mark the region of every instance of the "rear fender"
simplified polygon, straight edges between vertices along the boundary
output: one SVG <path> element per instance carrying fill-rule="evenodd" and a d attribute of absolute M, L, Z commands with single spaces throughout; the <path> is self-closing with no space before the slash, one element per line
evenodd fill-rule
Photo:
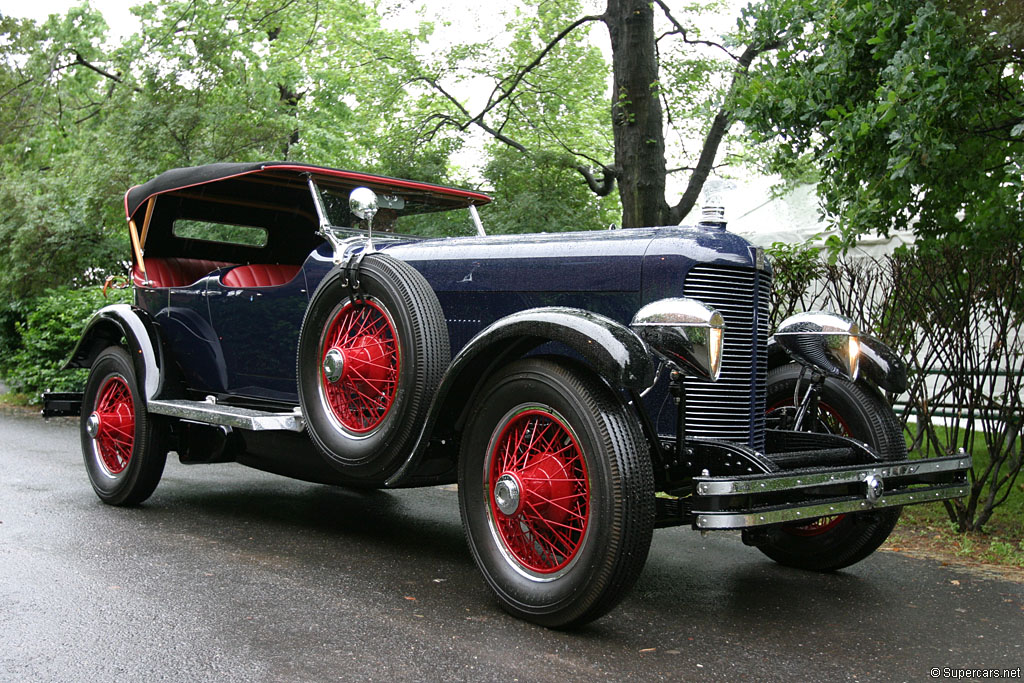
<path fill-rule="evenodd" d="M 474 336 L 452 361 L 441 382 L 415 452 L 401 469 L 388 482 L 389 487 L 420 483 L 406 479 L 414 474 L 433 436 L 448 437 L 458 430 L 475 391 L 493 371 L 549 342 L 561 343 L 579 355 L 588 366 L 614 388 L 641 390 L 653 385 L 655 377 L 655 367 L 649 350 L 642 340 L 627 327 L 609 318 L 580 309 L 561 307 L 544 307 L 524 310 L 498 320 Z M 457 455 L 453 451 L 450 456 L 453 464 Z"/>
<path fill-rule="evenodd" d="M 142 386 L 147 400 L 154 398 L 161 393 L 165 383 L 167 362 L 157 328 L 148 314 L 143 310 L 127 304 L 113 304 L 100 309 L 90 318 L 76 347 L 64 368 L 90 368 L 98 355 L 106 348 L 124 342 L 131 352 L 140 386 Z"/>

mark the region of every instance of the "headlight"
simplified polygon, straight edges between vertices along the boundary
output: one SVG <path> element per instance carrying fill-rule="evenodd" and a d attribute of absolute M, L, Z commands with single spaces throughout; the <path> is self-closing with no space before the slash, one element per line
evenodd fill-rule
<path fill-rule="evenodd" d="M 687 298 L 667 298 L 652 302 L 641 308 L 634 317 L 630 326 L 642 339 L 667 360 L 681 369 L 688 369 L 694 374 L 714 381 L 718 379 L 721 367 L 724 321 L 720 313 L 696 300 Z"/>
<path fill-rule="evenodd" d="M 774 336 L 782 348 L 799 363 L 815 367 L 828 375 L 856 379 L 858 375 L 860 352 L 859 328 L 854 322 L 840 315 L 821 312 L 809 312 L 794 315 L 783 321 Z"/>

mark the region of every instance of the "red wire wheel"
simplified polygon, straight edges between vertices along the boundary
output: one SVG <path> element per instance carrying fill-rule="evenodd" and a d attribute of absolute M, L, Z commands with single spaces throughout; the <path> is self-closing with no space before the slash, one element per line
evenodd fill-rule
<path fill-rule="evenodd" d="M 394 404 L 401 362 L 401 356 L 395 326 L 387 311 L 375 300 L 367 299 L 355 304 L 350 302 L 341 307 L 327 326 L 321 347 L 321 368 L 320 373 L 322 397 L 332 416 L 345 430 L 358 435 L 370 433 L 381 424 Z"/>
<path fill-rule="evenodd" d="M 458 492 L 463 526 L 473 558 L 504 609 L 517 616 L 549 627 L 566 628 L 590 622 L 613 608 L 635 582 L 646 559 L 654 524 L 654 478 L 648 451 L 635 417 L 619 395 L 586 367 L 567 359 L 547 356 L 517 359 L 484 378 L 473 398 L 460 440 Z"/>
<path fill-rule="evenodd" d="M 109 474 L 114 475 L 120 474 L 128 465 L 132 457 L 135 435 L 135 413 L 130 389 L 124 377 L 114 375 L 108 378 L 102 386 L 96 398 L 94 410 L 89 419 L 89 429 L 95 432 L 94 447 L 100 463 Z"/>
<path fill-rule="evenodd" d="M 819 400 L 817 417 L 818 425 L 829 433 L 847 437 L 853 437 L 849 426 L 838 411 L 826 402 Z M 794 536 L 811 537 L 825 534 L 838 526 L 846 516 L 843 514 L 819 518 L 801 526 L 786 526 L 782 529 L 787 533 Z M 768 414 L 778 409 L 793 406 L 792 401 L 780 401 L 769 408 Z"/>
<path fill-rule="evenodd" d="M 759 550 L 773 560 L 784 565 L 814 571 L 834 571 L 854 564 L 869 556 L 885 541 L 899 518 L 901 508 L 896 507 L 823 517 L 813 521 L 793 523 L 767 529 L 757 544 Z M 906 449 L 901 426 L 891 409 L 881 396 L 869 386 L 846 380 L 830 377 L 825 379 L 819 389 L 818 411 L 806 419 L 804 428 L 819 433 L 828 433 L 855 439 L 867 445 L 884 461 L 906 459 Z M 775 368 L 769 372 L 766 384 L 767 414 L 794 406 L 794 393 L 805 381 L 802 368 L 793 363 Z"/>
<path fill-rule="evenodd" d="M 310 299 L 299 334 L 296 364 L 298 397 L 307 432 L 319 452 L 347 484 L 382 486 L 398 473 L 413 455 L 441 380 L 451 361 L 446 316 L 430 284 L 412 265 L 377 251 L 358 261 L 358 278 L 349 268 L 335 267 L 321 280 Z"/>
<path fill-rule="evenodd" d="M 166 459 L 168 435 L 167 423 L 155 421 L 146 411 L 145 403 L 141 398 L 133 357 L 128 350 L 119 346 L 113 346 L 101 351 L 93 362 L 83 391 L 80 434 L 83 457 L 90 482 L 97 496 L 105 503 L 113 505 L 133 505 L 143 502 L 152 494 L 160 480 Z"/>
<path fill-rule="evenodd" d="M 577 439 L 559 416 L 546 410 L 535 408 L 514 413 L 504 425 L 490 448 L 489 482 L 491 522 L 507 556 L 524 569 L 537 575 L 554 575 L 566 568 L 574 561 L 586 535 L 590 510 L 590 492 L 587 468 Z"/>

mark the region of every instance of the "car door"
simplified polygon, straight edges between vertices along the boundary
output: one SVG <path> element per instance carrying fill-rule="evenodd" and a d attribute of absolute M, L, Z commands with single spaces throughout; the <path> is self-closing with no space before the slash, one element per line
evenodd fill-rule
<path fill-rule="evenodd" d="M 228 393 L 249 397 L 288 402 L 297 401 L 297 392 L 295 383 L 297 340 L 309 298 L 305 273 L 296 267 L 274 266 L 244 266 L 224 272 L 208 281 L 205 297 L 209 308 L 210 321 L 219 343 L 224 362 Z M 250 276 L 254 271 L 262 276 L 254 279 Z"/>

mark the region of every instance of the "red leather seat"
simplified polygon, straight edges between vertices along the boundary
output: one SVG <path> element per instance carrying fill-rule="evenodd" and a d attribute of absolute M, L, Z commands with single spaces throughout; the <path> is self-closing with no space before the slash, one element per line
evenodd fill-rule
<path fill-rule="evenodd" d="M 232 263 L 199 259 L 172 257 L 156 257 L 145 259 L 147 282 L 137 264 L 133 270 L 133 279 L 136 285 L 154 287 L 178 287 L 190 285 L 216 269 L 233 265 Z"/>
<path fill-rule="evenodd" d="M 277 286 L 285 284 L 293 279 L 301 268 L 297 265 L 267 264 L 251 264 L 236 267 L 226 273 L 222 278 L 222 284 L 226 287 L 238 288 L 267 287 Z"/>

